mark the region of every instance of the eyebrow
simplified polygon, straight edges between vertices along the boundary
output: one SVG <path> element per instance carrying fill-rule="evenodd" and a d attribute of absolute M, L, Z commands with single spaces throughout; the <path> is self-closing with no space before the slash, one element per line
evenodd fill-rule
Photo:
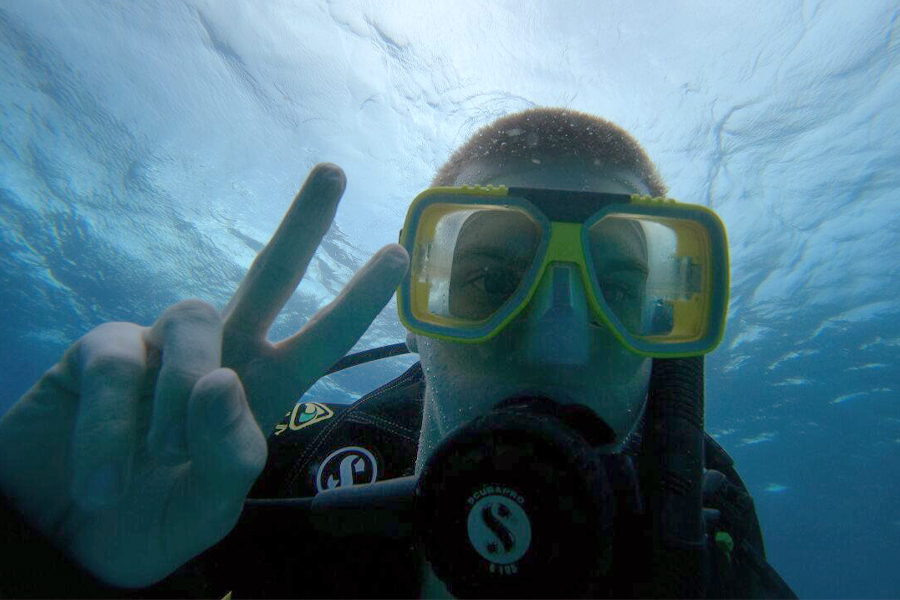
<path fill-rule="evenodd" d="M 605 272 L 636 271 L 640 272 L 645 275 L 649 273 L 648 265 L 644 262 L 633 259 L 625 258 L 619 258 L 601 262 L 603 263 L 598 264 L 598 268 Z"/>
<path fill-rule="evenodd" d="M 454 256 L 454 261 L 458 258 L 468 260 L 481 258 L 495 260 L 514 261 L 518 263 L 524 262 L 521 256 L 511 256 L 507 253 L 503 251 L 506 249 L 499 245 L 475 243 L 457 247 Z"/>
<path fill-rule="evenodd" d="M 518 250 L 526 246 L 533 249 L 535 240 L 526 238 L 517 240 L 510 240 L 508 235 L 499 240 L 497 235 L 492 236 L 476 236 L 474 239 L 468 236 L 457 244 L 455 252 L 470 255 L 488 255 L 491 253 L 502 253 L 509 249 L 508 243 L 511 241 L 515 244 L 514 248 Z"/>

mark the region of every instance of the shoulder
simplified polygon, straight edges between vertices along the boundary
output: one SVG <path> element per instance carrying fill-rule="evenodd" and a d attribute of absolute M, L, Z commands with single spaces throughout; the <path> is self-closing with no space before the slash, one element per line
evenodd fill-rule
<path fill-rule="evenodd" d="M 399 377 L 348 405 L 304 401 L 301 397 L 268 438 L 269 456 L 265 469 L 249 495 L 257 498 L 310 497 L 324 489 L 383 480 L 411 474 L 414 465 L 421 423 L 424 382 L 420 363 L 416 363 Z"/>
<path fill-rule="evenodd" d="M 761 598 L 796 598 L 795 594 L 767 561 L 762 532 L 752 497 L 736 469 L 733 458 L 707 433 L 705 448 L 706 469 L 720 471 L 725 477 L 725 482 L 711 490 L 704 490 L 704 507 L 717 510 L 719 515 L 710 529 L 716 586 L 714 590 L 717 596 Z"/>
<path fill-rule="evenodd" d="M 721 514 L 721 523 L 735 539 L 746 540 L 764 557 L 765 553 L 763 538 L 753 499 L 737 470 L 733 459 L 719 443 L 707 433 L 705 437 L 705 463 L 706 469 L 719 471 L 726 477 L 727 483 L 709 496 L 706 506 L 719 510 Z"/>

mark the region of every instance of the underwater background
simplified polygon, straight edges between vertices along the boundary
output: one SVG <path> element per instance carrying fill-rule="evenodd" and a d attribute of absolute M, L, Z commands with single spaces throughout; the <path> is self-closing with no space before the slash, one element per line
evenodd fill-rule
<path fill-rule="evenodd" d="M 275 324 L 271 337 L 286 338 L 332 298 L 378 247 L 396 240 L 408 204 L 458 144 L 497 116 L 534 106 L 564 106 L 611 119 L 635 135 L 656 162 L 673 198 L 710 206 L 724 219 L 730 238 L 732 289 L 726 338 L 707 360 L 707 429 L 731 454 L 756 502 L 770 561 L 801 597 L 900 597 L 900 308 L 900 91 L 899 2 L 878 0 L 749 2 L 691 0 L 675 3 L 616 1 L 481 1 L 121 0 L 0 0 L 0 411 L 5 412 L 76 339 L 103 321 L 120 320 L 150 324 L 169 304 L 196 296 L 223 307 L 313 165 L 326 160 L 343 166 L 349 183 L 336 220 L 301 285 Z M 308 398 L 347 403 L 392 378 L 415 360 L 413 355 L 364 365 L 320 381 Z M 355 348 L 364 349 L 404 340 L 393 300 Z"/>

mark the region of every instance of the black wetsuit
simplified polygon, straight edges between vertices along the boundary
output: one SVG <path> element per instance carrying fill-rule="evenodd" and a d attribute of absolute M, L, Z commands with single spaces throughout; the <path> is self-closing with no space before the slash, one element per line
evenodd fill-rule
<path fill-rule="evenodd" d="M 410 538 L 385 536 L 336 537 L 314 532 L 295 511 L 267 512 L 265 518 L 246 510 L 230 535 L 156 585 L 138 590 L 112 589 L 95 581 L 24 523 L 20 515 L 4 502 L 2 517 L 4 531 L 0 594 L 9 597 L 222 597 L 230 591 L 234 598 L 263 597 L 412 597 L 420 595 L 421 560 Z M 423 374 L 418 362 L 401 376 L 350 405 L 299 403 L 269 437 L 269 462 L 250 493 L 251 498 L 311 497 L 321 489 L 388 479 L 413 474 L 422 416 Z M 774 597 L 781 595 L 764 581 L 765 555 L 761 533 L 752 500 L 726 452 L 707 435 L 705 467 L 723 472 L 729 481 L 704 503 L 722 514 L 710 538 L 723 531 L 732 544 L 711 542 L 713 580 L 708 589 L 709 597 Z M 649 564 L 621 570 L 621 581 L 611 595 L 620 596 L 629 592 L 628 579 L 648 573 Z"/>

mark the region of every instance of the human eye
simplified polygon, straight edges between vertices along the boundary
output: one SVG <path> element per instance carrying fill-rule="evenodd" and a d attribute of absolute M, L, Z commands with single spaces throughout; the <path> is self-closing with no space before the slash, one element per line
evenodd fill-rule
<path fill-rule="evenodd" d="M 642 277 L 613 277 L 600 281 L 601 292 L 607 305 L 614 315 L 631 331 L 635 331 L 639 328 L 641 311 L 645 286 Z"/>
<path fill-rule="evenodd" d="M 477 252 L 471 252 L 461 256 L 454 264 L 450 287 L 450 312 L 455 316 L 476 319 L 487 318 L 502 306 L 513 296 L 520 286 L 529 264 L 520 257 L 511 256 L 507 253 L 482 248 Z"/>
<path fill-rule="evenodd" d="M 614 305 L 620 305 L 628 301 L 634 300 L 638 299 L 638 294 L 633 287 L 619 282 L 610 283 L 606 282 L 601 286 L 604 297 L 607 303 Z"/>
<path fill-rule="evenodd" d="M 642 295 L 643 279 L 636 274 L 633 276 L 620 276 L 600 279 L 600 286 L 607 301 L 621 301 L 634 299 L 638 299 Z"/>
<path fill-rule="evenodd" d="M 518 271 L 498 266 L 483 266 L 466 278 L 463 283 L 463 289 L 493 297 L 509 297 L 515 290 L 519 282 L 519 275 Z"/>

